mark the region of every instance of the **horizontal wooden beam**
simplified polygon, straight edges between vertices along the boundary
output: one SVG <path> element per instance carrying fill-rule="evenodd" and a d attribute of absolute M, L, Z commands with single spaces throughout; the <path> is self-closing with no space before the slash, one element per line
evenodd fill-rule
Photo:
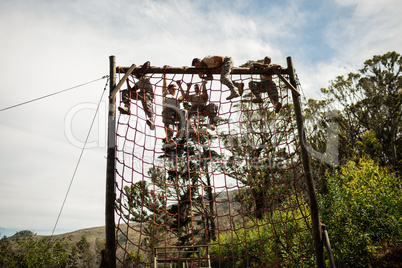
<path fill-rule="evenodd" d="M 288 68 L 275 69 L 249 68 L 244 68 L 236 67 L 232 69 L 232 74 L 239 75 L 243 74 L 244 75 L 277 75 L 292 91 L 296 96 L 300 96 L 300 93 L 290 83 L 286 78 L 282 76 L 283 74 L 288 75 Z M 214 75 L 215 74 L 220 74 L 219 70 L 215 69 L 202 68 L 188 67 L 172 67 L 168 66 L 166 67 L 151 67 L 145 71 L 145 73 L 168 74 L 197 74 L 201 72 L 207 73 L 212 71 Z M 123 73 L 125 74 L 122 80 L 116 88 L 113 93 L 115 94 L 130 73 L 133 74 L 137 72 L 142 66 L 137 67 L 136 68 L 134 64 L 130 67 L 116 67 L 116 73 Z"/>
<path fill-rule="evenodd" d="M 171 66 L 165 67 L 156 67 L 152 66 L 144 73 L 149 73 L 164 74 L 162 73 L 171 74 L 197 74 L 201 72 L 207 73 L 213 71 L 213 74 L 220 74 L 220 72 L 216 69 L 201 68 L 189 67 L 169 67 Z M 258 69 L 244 68 L 236 67 L 232 69 L 232 73 L 237 75 L 242 74 L 247 74 L 251 75 L 254 74 L 275 75 L 274 69 L 263 70 L 265 69 Z M 126 73 L 130 67 L 119 67 L 115 68 L 117 73 Z M 280 72 L 282 74 L 287 74 L 287 69 L 281 69 Z M 132 75 L 133 74 L 142 66 L 139 66 L 132 71 Z"/>

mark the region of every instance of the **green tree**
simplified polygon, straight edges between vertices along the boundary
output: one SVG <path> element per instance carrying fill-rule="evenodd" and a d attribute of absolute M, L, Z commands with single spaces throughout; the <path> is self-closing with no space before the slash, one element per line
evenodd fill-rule
<path fill-rule="evenodd" d="M 155 247 L 163 234 L 168 230 L 168 235 L 171 243 L 176 243 L 180 245 L 195 244 L 201 241 L 206 242 L 215 238 L 215 228 L 214 195 L 210 175 L 211 169 L 217 170 L 221 169 L 219 161 L 220 157 L 215 151 L 211 150 L 207 143 L 212 143 L 214 138 L 208 135 L 200 124 L 199 134 L 182 138 L 174 149 L 167 146 L 163 146 L 164 154 L 160 156 L 158 165 L 148 170 L 150 181 L 142 180 L 124 187 L 124 195 L 123 200 L 117 200 L 116 205 L 118 210 L 122 211 L 125 218 L 131 221 L 139 222 L 144 224 L 147 237 L 140 242 L 150 248 Z M 178 240 L 173 241 L 172 237 Z"/>
<path fill-rule="evenodd" d="M 82 235 L 80 240 L 76 243 L 76 247 L 78 248 L 78 253 L 79 257 L 82 261 L 85 267 L 90 267 L 94 265 L 94 260 L 95 260 L 93 252 L 91 250 L 91 245 L 87 239 L 85 235 Z"/>
<path fill-rule="evenodd" d="M 344 164 L 351 159 L 357 159 L 365 155 L 373 159 L 378 160 L 381 166 L 388 166 L 401 175 L 402 165 L 402 95 L 400 91 L 402 87 L 402 78 L 401 71 L 402 57 L 397 52 L 389 52 L 383 55 L 376 55 L 371 59 L 365 61 L 363 68 L 356 73 L 350 73 L 346 76 L 339 76 L 332 82 L 327 89 L 320 89 L 325 95 L 324 100 L 320 101 L 308 100 L 306 112 L 307 116 L 315 111 L 331 110 L 336 112 L 336 117 L 325 118 L 322 114 L 316 113 L 316 122 L 312 122 L 312 128 L 318 130 L 309 137 L 312 145 L 318 140 L 317 148 L 322 150 L 326 140 L 322 135 L 324 129 L 332 121 L 339 124 L 339 163 Z"/>
<path fill-rule="evenodd" d="M 334 119 L 339 116 L 339 110 L 332 110 L 328 108 L 332 101 L 327 99 L 321 100 L 309 99 L 305 103 L 303 113 L 304 128 L 307 141 L 307 145 L 312 151 L 316 152 L 320 156 L 326 153 L 329 148 L 328 144 L 332 141 L 329 139 L 337 139 L 339 133 L 335 132 L 331 133 L 330 129 L 331 124 L 337 125 Z M 340 162 L 339 157 L 339 151 L 345 151 L 344 144 L 334 140 L 335 146 L 332 151 L 338 159 L 335 161 L 323 161 L 322 157 L 318 157 L 311 154 L 311 171 L 314 179 L 318 182 L 316 185 L 319 191 L 325 190 L 324 174 L 328 171 L 332 171 Z M 324 189 L 320 188 L 324 187 Z"/>
<path fill-rule="evenodd" d="M 375 254 L 386 248 L 402 244 L 402 195 L 401 186 L 394 174 L 381 167 L 372 160 L 364 158 L 357 163 L 351 161 L 332 174 L 327 173 L 328 189 L 327 195 L 319 195 L 322 221 L 326 223 L 338 267 L 360 267 L 375 261 Z"/>
<path fill-rule="evenodd" d="M 69 256 L 68 267 L 75 268 L 79 267 L 79 251 L 76 245 L 72 245 L 71 248 Z"/>
<path fill-rule="evenodd" d="M 165 214 L 161 212 L 166 210 L 166 194 L 162 191 L 163 187 L 161 183 L 152 179 L 152 183 L 142 180 L 130 185 L 124 186 L 124 196 L 123 200 L 119 199 L 116 202 L 116 207 L 128 221 L 142 223 L 142 228 L 145 235 L 141 243 L 141 244 L 150 249 L 156 246 L 157 240 L 160 232 L 163 232 L 163 228 L 158 228 L 159 225 L 165 224 Z M 153 171 L 149 174 L 154 177 Z"/>
<path fill-rule="evenodd" d="M 278 115 L 272 110 L 272 104 L 269 100 L 259 104 L 252 103 L 252 92 L 246 91 L 242 98 L 241 102 L 233 107 L 232 112 L 240 111 L 238 121 L 240 122 L 230 129 L 230 133 L 220 133 L 221 139 L 226 149 L 228 156 L 225 157 L 229 160 L 225 168 L 225 172 L 226 176 L 231 177 L 245 186 L 235 196 L 241 204 L 241 208 L 249 218 L 263 219 L 267 211 L 271 211 L 276 208 L 285 198 L 284 192 L 289 192 L 294 185 L 285 183 L 290 180 L 293 176 L 294 169 L 283 168 L 301 160 L 295 152 L 296 148 L 296 142 L 289 146 L 290 141 L 296 140 L 292 118 L 294 118 L 292 104 L 286 104 Z M 249 61 L 241 67 L 249 67 L 253 61 Z M 263 62 L 262 59 L 257 62 Z"/>
<path fill-rule="evenodd" d="M 0 240 L 0 267 L 5 267 L 10 266 L 11 261 L 14 259 L 16 254 L 13 252 L 11 244 L 9 239 L 5 236 Z"/>
<path fill-rule="evenodd" d="M 307 203 L 302 204 L 297 207 L 291 206 L 295 202 L 296 196 L 291 196 L 288 201 L 284 201 L 282 209 L 273 211 L 271 215 L 265 215 L 264 219 L 253 221 L 249 221 L 246 226 L 242 225 L 235 225 L 234 229 L 226 233 L 221 233 L 216 240 L 210 243 L 209 250 L 213 267 L 297 267 L 312 266 L 315 261 L 312 237 L 310 227 L 309 209 Z"/>
<path fill-rule="evenodd" d="M 3 238 L 0 244 L 2 250 L 0 256 L 1 256 L 0 260 L 2 267 L 25 267 L 29 268 L 40 267 L 66 267 L 68 263 L 68 256 L 69 239 L 68 237 L 61 239 L 55 239 L 48 237 L 38 237 L 30 232 L 20 232 L 15 235 L 12 241 L 7 238 Z"/>
<path fill-rule="evenodd" d="M 215 198 L 210 178 L 210 174 L 211 170 L 222 170 L 220 154 L 210 149 L 210 145 L 213 144 L 215 138 L 209 135 L 200 123 L 198 131 L 198 134 L 183 138 L 173 150 L 166 148 L 165 154 L 160 157 L 164 164 L 164 169 L 158 168 L 155 174 L 163 177 L 154 176 L 154 179 L 163 183 L 169 183 L 169 187 L 166 191 L 169 198 L 177 200 L 171 204 L 167 211 L 172 217 L 169 226 L 172 230 L 177 230 L 176 234 L 180 245 L 193 244 L 201 241 L 207 242 L 215 238 L 215 221 L 214 202 Z M 198 120 L 202 123 L 204 119 L 200 118 Z M 167 189 L 165 184 L 162 189 Z"/>

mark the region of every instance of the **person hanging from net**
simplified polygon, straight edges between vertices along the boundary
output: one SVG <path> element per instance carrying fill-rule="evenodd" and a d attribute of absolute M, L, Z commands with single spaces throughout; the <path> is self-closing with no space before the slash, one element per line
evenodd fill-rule
<path fill-rule="evenodd" d="M 187 89 L 184 98 L 186 101 L 190 102 L 191 106 L 190 110 L 188 112 L 188 120 L 190 125 L 189 132 L 190 134 L 194 134 L 198 131 L 199 120 L 200 116 L 209 116 L 209 127 L 213 132 L 216 128 L 216 125 L 219 119 L 217 115 L 218 110 L 218 106 L 214 103 L 209 103 L 207 106 L 208 98 L 208 94 L 206 88 L 207 81 L 203 80 L 202 83 L 202 88 L 197 84 L 194 85 L 195 94 L 190 95 L 190 89 L 192 84 L 187 82 Z M 180 79 L 175 83 L 177 83 L 181 91 L 183 91 Z"/>
<path fill-rule="evenodd" d="M 117 109 L 123 114 L 131 114 L 130 108 L 131 104 L 130 99 L 138 100 L 139 99 L 141 100 L 144 111 L 148 118 L 146 122 L 152 131 L 155 127 L 154 122 L 154 117 L 153 104 L 154 96 L 153 87 L 148 74 L 145 74 L 146 70 L 150 67 L 150 61 L 146 61 L 138 70 L 135 71 L 134 76 L 139 80 L 135 83 L 134 88 L 131 88 L 128 80 L 126 80 L 127 85 L 127 89 L 122 91 L 122 98 L 123 106 L 121 106 Z"/>
<path fill-rule="evenodd" d="M 221 83 L 225 85 L 231 90 L 231 94 L 225 99 L 228 100 L 239 97 L 243 94 L 243 90 L 244 84 L 242 83 L 234 83 L 231 79 L 230 74 L 234 66 L 233 60 L 231 57 L 215 56 L 208 55 L 202 59 L 196 58 L 193 59 L 192 64 L 195 68 L 209 68 L 220 69 L 221 75 L 221 80 L 220 78 Z M 207 80 L 212 80 L 213 78 L 212 74 L 212 70 L 206 74 L 202 72 L 199 73 L 199 78 Z M 238 87 L 239 92 L 236 91 L 235 87 Z"/>
<path fill-rule="evenodd" d="M 184 130 L 185 122 L 185 111 L 180 109 L 180 104 L 184 99 L 184 93 L 181 89 L 181 94 L 178 98 L 177 93 L 177 88 L 175 84 L 170 84 L 168 87 L 166 81 L 166 76 L 164 73 L 163 78 L 163 84 L 162 88 L 163 96 L 163 110 L 162 114 L 166 132 L 166 143 L 172 148 L 176 145 L 173 136 L 173 130 L 178 127 L 176 138 L 175 136 L 176 141 L 182 137 L 185 133 L 185 128 Z"/>
<path fill-rule="evenodd" d="M 249 87 L 252 93 L 256 97 L 251 101 L 254 103 L 262 103 L 263 101 L 261 97 L 261 93 L 266 92 L 275 108 L 275 112 L 277 113 L 282 109 L 282 105 L 279 101 L 277 86 L 276 85 L 272 78 L 272 75 L 261 74 L 260 77 L 261 81 L 255 81 L 251 80 L 249 83 Z M 266 56 L 263 61 L 263 63 L 257 62 L 252 62 L 252 69 L 264 69 L 264 70 L 277 68 L 279 69 L 283 68 L 277 64 L 271 64 L 271 58 L 268 56 Z"/>

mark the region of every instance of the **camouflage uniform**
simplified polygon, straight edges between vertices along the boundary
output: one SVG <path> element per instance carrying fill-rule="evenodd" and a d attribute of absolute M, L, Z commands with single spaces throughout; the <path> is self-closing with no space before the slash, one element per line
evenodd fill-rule
<path fill-rule="evenodd" d="M 218 110 L 218 106 L 214 103 L 206 104 L 208 102 L 200 95 L 195 94 L 190 96 L 191 107 L 188 114 L 189 120 L 191 127 L 197 129 L 196 123 L 197 124 L 198 122 L 197 117 L 198 119 L 199 115 L 208 116 L 210 120 L 210 124 L 215 125 L 217 124 L 218 118 L 217 114 Z"/>
<path fill-rule="evenodd" d="M 184 129 L 185 117 L 185 113 L 184 111 L 180 109 L 180 102 L 175 98 L 170 97 L 166 97 L 165 96 L 166 100 L 165 106 L 162 113 L 164 123 L 166 128 L 166 132 L 167 140 L 169 141 L 173 136 L 173 128 L 174 130 L 177 124 L 179 129 L 180 130 Z M 178 120 L 178 124 L 176 123 Z"/>
<path fill-rule="evenodd" d="M 235 86 L 231 79 L 230 74 L 234 66 L 233 59 L 230 57 L 226 57 L 228 56 L 224 57 L 224 60 L 221 67 L 221 83 L 225 85 L 230 89 L 233 89 Z"/>
<path fill-rule="evenodd" d="M 232 58 L 227 56 L 223 57 L 223 61 L 221 65 L 218 63 L 214 61 L 214 56 L 209 55 L 205 57 L 202 60 L 208 68 L 216 68 L 221 67 L 221 75 L 220 79 L 221 83 L 228 87 L 230 89 L 231 93 L 231 95 L 226 99 L 228 100 L 239 96 L 242 95 L 243 88 L 243 84 L 233 83 L 233 82 L 230 75 L 232 70 L 234 66 L 234 63 Z M 235 89 L 235 87 L 238 87 L 241 92 L 240 95 Z"/>
<path fill-rule="evenodd" d="M 276 84 L 272 80 L 272 76 L 261 75 L 261 81 L 250 81 L 249 83 L 249 87 L 253 94 L 259 99 L 262 98 L 260 94 L 264 92 L 268 93 L 269 96 L 273 104 L 276 105 L 278 102 L 278 92 Z"/>

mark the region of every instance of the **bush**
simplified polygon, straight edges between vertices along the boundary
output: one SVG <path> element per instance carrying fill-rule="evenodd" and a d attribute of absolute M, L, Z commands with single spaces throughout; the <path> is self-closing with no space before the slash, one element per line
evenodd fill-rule
<path fill-rule="evenodd" d="M 69 245 L 68 243 L 68 239 L 61 239 L 57 240 L 46 237 L 39 238 L 31 234 L 16 234 L 15 242 L 11 243 L 6 238 L 2 239 L 1 244 L 9 246 L 3 247 L 1 248 L 6 250 L 1 252 L 1 261 L 2 267 L 53 267 L 66 267 L 68 260 L 68 254 L 67 250 Z"/>
<path fill-rule="evenodd" d="M 220 234 L 215 241 L 212 241 L 209 246 L 209 251 L 213 267 L 268 267 L 272 266 L 279 267 L 295 267 L 310 266 L 315 262 L 312 233 L 308 226 L 311 226 L 310 222 L 309 211 L 307 204 L 302 205 L 298 207 L 294 205 L 297 198 L 291 196 L 293 207 L 288 202 L 283 206 L 287 209 L 276 210 L 262 220 L 251 221 L 245 226 L 234 226 L 234 230 L 226 233 Z"/>
<path fill-rule="evenodd" d="M 327 226 L 337 266 L 342 267 L 355 267 L 364 266 L 375 261 L 375 255 L 386 247 L 401 245 L 402 239 L 402 196 L 401 185 L 396 177 L 385 169 L 378 166 L 374 161 L 367 159 L 361 159 L 359 163 L 350 162 L 333 174 L 327 174 L 326 178 L 328 185 L 328 194 L 318 196 L 322 220 Z"/>

